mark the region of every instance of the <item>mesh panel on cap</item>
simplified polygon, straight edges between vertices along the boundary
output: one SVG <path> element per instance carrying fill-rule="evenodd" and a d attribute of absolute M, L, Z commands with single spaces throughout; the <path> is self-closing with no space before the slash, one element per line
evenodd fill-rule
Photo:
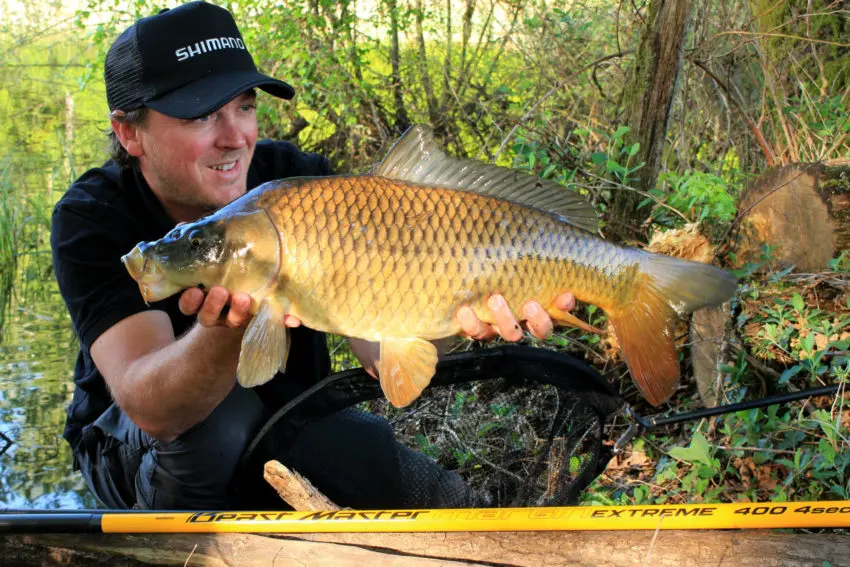
<path fill-rule="evenodd" d="M 138 47 L 136 32 L 136 26 L 132 26 L 121 35 L 113 45 L 107 55 L 105 67 L 105 78 L 108 103 L 110 110 L 132 110 L 143 105 L 144 101 L 154 94 L 153 86 L 144 84 L 142 57 Z"/>

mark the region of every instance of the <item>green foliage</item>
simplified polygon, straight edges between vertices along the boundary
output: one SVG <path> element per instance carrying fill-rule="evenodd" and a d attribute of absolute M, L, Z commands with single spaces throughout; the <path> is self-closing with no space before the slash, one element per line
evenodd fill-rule
<path fill-rule="evenodd" d="M 731 222 L 737 212 L 735 192 L 725 179 L 712 174 L 689 169 L 682 174 L 675 172 L 662 173 L 659 177 L 659 185 L 668 184 L 670 189 L 654 189 L 649 192 L 659 202 L 663 202 L 682 213 L 691 222 L 705 222 L 724 224 Z M 670 214 L 666 208 L 655 207 L 653 217 L 664 225 L 675 226 L 682 222 L 682 218 Z M 639 206 L 644 206 L 650 203 L 653 199 L 647 199 Z"/>

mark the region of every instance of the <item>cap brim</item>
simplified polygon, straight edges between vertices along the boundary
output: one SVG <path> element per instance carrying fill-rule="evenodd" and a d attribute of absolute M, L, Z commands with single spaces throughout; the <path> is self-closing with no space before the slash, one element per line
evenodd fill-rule
<path fill-rule="evenodd" d="M 237 71 L 239 72 L 221 73 L 200 80 L 171 92 L 154 100 L 146 102 L 145 106 L 171 117 L 185 119 L 197 118 L 214 112 L 240 94 L 252 88 L 259 88 L 274 96 L 285 99 L 291 99 L 295 93 L 294 89 L 288 84 L 254 71 Z"/>

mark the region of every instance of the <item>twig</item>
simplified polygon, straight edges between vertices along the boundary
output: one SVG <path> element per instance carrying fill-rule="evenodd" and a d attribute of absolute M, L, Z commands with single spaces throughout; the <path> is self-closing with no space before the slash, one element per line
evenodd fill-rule
<path fill-rule="evenodd" d="M 741 30 L 732 30 L 730 31 L 720 32 L 716 34 L 717 36 L 728 35 L 739 35 L 767 37 L 780 37 L 807 42 L 825 44 L 840 47 L 850 47 L 850 44 L 823 40 L 814 39 L 786 34 L 766 32 L 749 32 Z"/>
<path fill-rule="evenodd" d="M 198 544 L 195 544 L 192 550 L 184 563 L 184 567 L 187 567 L 191 558 L 193 555 L 198 546 Z"/>
<path fill-rule="evenodd" d="M 722 445 L 718 445 L 716 448 L 720 450 L 733 451 L 746 451 L 761 452 L 779 454 L 791 455 L 795 455 L 795 451 L 774 449 L 767 448 L 753 447 L 735 447 Z"/>
<path fill-rule="evenodd" d="M 703 70 L 718 86 L 724 90 L 729 101 L 741 114 L 744 118 L 766 157 L 767 165 L 772 167 L 775 163 L 775 157 L 772 148 L 770 148 L 759 125 L 754 122 L 745 111 L 735 96 L 733 96 L 726 84 L 710 71 L 706 65 L 701 61 L 697 60 L 692 60 L 693 64 Z"/>
<path fill-rule="evenodd" d="M 652 552 L 655 543 L 660 532 L 661 523 L 664 516 L 660 516 L 657 528 L 655 530 L 642 564 L 642 567 L 644 567 L 649 564 L 648 562 Z"/>
<path fill-rule="evenodd" d="M 559 81 L 520 118 L 512 128 L 502 142 L 493 159 L 494 163 L 498 159 L 501 153 L 520 125 L 532 115 L 542 103 L 567 82 L 589 69 L 590 69 L 607 60 L 618 58 L 633 52 L 635 50 L 628 50 L 602 57 L 583 67 L 577 71 Z"/>
<path fill-rule="evenodd" d="M 339 510 L 338 506 L 331 501 L 307 480 L 296 472 L 290 470 L 276 460 L 266 462 L 264 469 L 264 478 L 278 493 L 284 501 L 297 511 L 316 511 Z"/>
<path fill-rule="evenodd" d="M 586 172 L 584 173 L 590 177 L 595 178 L 610 184 L 620 189 L 637 193 L 654 201 L 655 201 L 656 205 L 666 208 L 681 218 L 687 223 L 691 223 L 691 220 L 685 216 L 682 212 L 667 204 L 657 197 L 655 196 L 640 190 L 596 175 L 590 172 Z M 576 186 L 588 189 L 593 187 L 573 182 Z"/>
<path fill-rule="evenodd" d="M 499 471 L 521 483 L 525 481 L 522 477 L 495 464 L 481 455 L 468 444 L 464 442 L 452 428 L 444 424 L 441 428 L 449 433 L 460 446 L 474 455 L 477 459 L 493 468 L 495 470 Z"/>

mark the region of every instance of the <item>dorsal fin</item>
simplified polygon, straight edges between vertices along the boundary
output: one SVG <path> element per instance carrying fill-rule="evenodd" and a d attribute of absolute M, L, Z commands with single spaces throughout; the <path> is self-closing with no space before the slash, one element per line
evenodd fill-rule
<path fill-rule="evenodd" d="M 553 181 L 548 180 L 520 171 L 467 159 L 447 156 L 437 145 L 431 129 L 424 125 L 413 125 L 392 147 L 385 158 L 371 173 L 375 175 L 405 181 L 412 183 L 473 192 L 541 209 L 561 217 L 566 222 L 584 230 L 594 232 L 598 231 L 598 217 L 591 203 L 582 196 Z"/>

